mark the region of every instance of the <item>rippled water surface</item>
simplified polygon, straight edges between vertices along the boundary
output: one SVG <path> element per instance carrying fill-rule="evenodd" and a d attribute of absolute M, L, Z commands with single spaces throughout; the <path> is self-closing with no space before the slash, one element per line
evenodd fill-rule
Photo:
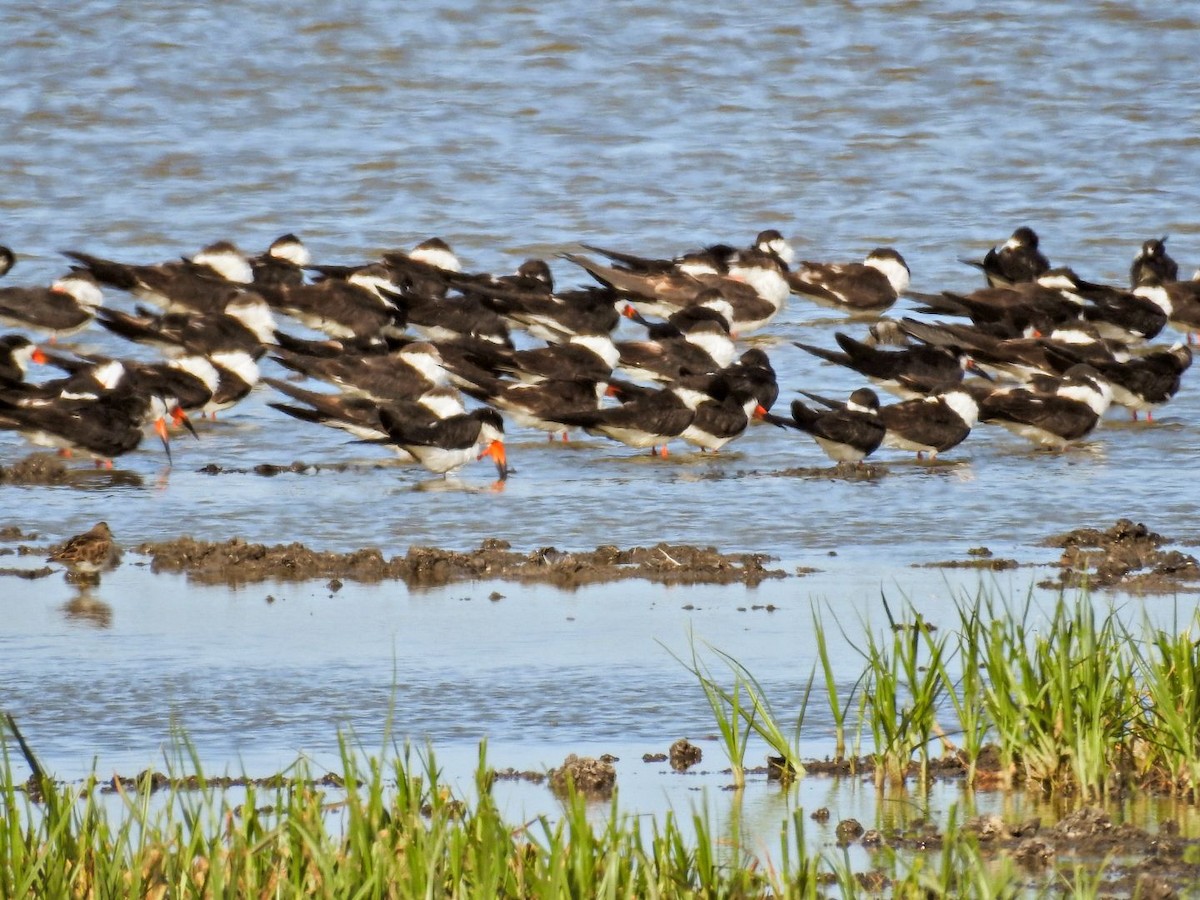
<path fill-rule="evenodd" d="M 87 2 L 60 9 L 17 1 L 0 11 L 6 51 L 0 57 L 0 239 L 21 255 L 6 283 L 40 284 L 63 272 L 66 247 L 141 263 L 173 258 L 223 237 L 256 252 L 286 230 L 300 233 L 320 262 L 356 262 L 437 234 L 450 242 L 470 270 L 509 271 L 529 255 L 550 257 L 560 284 L 585 283 L 558 254 L 586 241 L 663 256 L 713 241 L 747 244 L 761 228 L 778 227 L 807 259 L 859 259 L 878 244 L 897 246 L 912 266 L 914 290 L 971 289 L 979 275 L 956 260 L 980 255 L 1020 223 L 1036 226 L 1048 256 L 1095 280 L 1121 282 L 1142 239 L 1169 233 L 1171 251 L 1189 272 L 1199 261 L 1200 79 L 1193 77 L 1200 23 L 1149 2 L 1072 4 L 924 2 L 757 3 L 743 11 L 705 2 L 427 3 L 418 14 L 380 0 L 349 3 L 340 11 L 235 0 L 202 4 Z M 124 545 L 187 534 L 401 553 L 413 543 L 465 549 L 498 535 L 519 549 L 684 542 L 775 554 L 781 567 L 817 566 L 823 574 L 746 589 L 591 588 L 571 595 L 544 588 L 469 585 L 414 595 L 395 585 L 330 592 L 322 585 L 203 590 L 145 572 L 135 555 L 95 593 L 108 612 L 82 611 L 59 579 L 0 581 L 0 690 L 43 754 L 65 772 L 85 771 L 95 753 L 111 765 L 146 765 L 178 721 L 214 763 L 270 767 L 301 749 L 329 752 L 339 723 L 376 733 L 391 704 L 398 733 L 463 750 L 485 735 L 527 764 L 557 762 L 566 746 L 659 743 L 706 728 L 701 699 L 657 640 L 681 652 L 688 631 L 737 652 L 790 696 L 812 668 L 810 600 L 829 600 L 878 622 L 880 589 L 946 604 L 946 584 L 908 564 L 957 557 L 978 544 L 1026 560 L 1049 561 L 1037 542 L 1053 532 L 1130 515 L 1177 539 L 1195 538 L 1200 397 L 1193 374 L 1153 426 L 1127 424 L 1117 410 L 1083 448 L 1051 456 L 986 426 L 934 467 L 883 452 L 888 474 L 870 483 L 797 476 L 788 469 L 826 465 L 813 443 L 763 425 L 713 459 L 685 452 L 656 461 L 595 438 L 562 447 L 529 430 L 511 434 L 512 479 L 492 492 L 484 465 L 445 486 L 371 448 L 276 414 L 266 389 L 176 448 L 171 472 L 152 443 L 117 463 L 133 479 L 96 478 L 93 489 L 0 486 L 1 519 L 57 541 L 105 518 Z M 787 401 L 800 389 L 843 395 L 859 382 L 792 347 L 793 339 L 832 347 L 832 331 L 861 327 L 796 299 L 757 342 L 771 353 Z M 308 475 L 201 474 L 207 464 L 234 470 L 295 461 L 362 464 Z M 0 463 L 29 452 L 21 437 L 0 432 Z M 81 348 L 131 352 L 93 330 L 78 337 Z M 1021 594 L 1036 576 L 1021 569 L 1001 587 Z M 738 611 L 763 601 L 782 611 Z"/>

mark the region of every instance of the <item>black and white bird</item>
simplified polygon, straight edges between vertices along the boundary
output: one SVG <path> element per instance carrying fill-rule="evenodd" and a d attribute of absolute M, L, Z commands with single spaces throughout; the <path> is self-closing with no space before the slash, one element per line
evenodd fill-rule
<path fill-rule="evenodd" d="M 1000 248 L 992 247 L 981 261 L 964 259 L 960 261 L 984 271 L 989 287 L 1001 287 L 1034 281 L 1050 269 L 1050 263 L 1039 249 L 1039 237 L 1033 229 L 1027 226 L 1016 228 L 1008 240 Z"/>
<path fill-rule="evenodd" d="M 26 336 L 18 334 L 0 335 L 0 387 L 24 381 L 30 363 L 45 363 L 46 357 L 43 351 Z"/>
<path fill-rule="evenodd" d="M 89 272 L 73 271 L 55 281 L 48 288 L 11 286 L 0 288 L 0 321 L 18 328 L 30 328 L 49 334 L 52 340 L 77 333 L 89 325 L 103 302 L 102 292 L 94 277 Z"/>
<path fill-rule="evenodd" d="M 1134 290 L 1142 284 L 1172 282 L 1178 280 L 1178 265 L 1166 251 L 1165 243 L 1167 239 L 1165 234 L 1162 238 L 1154 238 L 1144 241 L 1138 253 L 1134 258 L 1130 270 L 1130 285 Z"/>
<path fill-rule="evenodd" d="M 836 409 L 819 410 L 808 407 L 801 400 L 794 400 L 791 405 L 791 419 L 771 414 L 763 418 L 770 423 L 803 431 L 811 436 L 830 459 L 841 465 L 845 463 L 859 464 L 881 445 L 887 431 L 878 415 L 879 403 L 877 395 L 870 388 L 860 388 L 853 392 L 843 407 Z"/>
<path fill-rule="evenodd" d="M 670 389 L 640 389 L 629 385 L 623 389 L 613 386 L 613 391 L 626 400 L 617 406 L 575 411 L 558 415 L 557 420 L 564 426 L 579 427 L 594 435 L 606 437 L 637 449 L 649 449 L 652 455 L 669 456 L 668 444 L 671 439 L 678 438 L 693 423 L 696 413 L 679 393 Z"/>
<path fill-rule="evenodd" d="M 959 348 L 924 344 L 893 350 L 882 350 L 854 339 L 844 333 L 836 332 L 835 339 L 842 349 L 841 353 L 797 342 L 793 342 L 803 350 L 835 364 L 847 367 L 867 377 L 877 386 L 905 399 L 922 396 L 941 386 L 961 381 L 966 370 L 975 368 L 969 354 Z"/>
<path fill-rule="evenodd" d="M 973 392 L 961 386 L 953 386 L 943 392 L 879 407 L 877 414 L 886 429 L 882 446 L 916 453 L 919 460 L 927 453 L 931 459 L 936 459 L 938 453 L 951 449 L 965 440 L 978 420 L 979 406 Z M 847 404 L 804 391 L 806 396 L 831 409 L 843 409 Z"/>
<path fill-rule="evenodd" d="M 63 251 L 65 255 L 77 261 L 101 283 L 131 293 L 139 298 L 163 307 L 169 312 L 191 312 L 206 313 L 222 311 L 238 293 L 253 282 L 253 270 L 246 256 L 230 241 L 219 241 L 206 247 L 189 259 L 153 265 L 132 265 L 116 262 L 76 251 Z"/>
<path fill-rule="evenodd" d="M 877 248 L 869 253 L 863 263 L 829 263 L 801 262 L 796 271 L 789 273 L 787 279 L 791 291 L 808 298 L 821 305 L 859 313 L 878 313 L 892 306 L 909 285 L 911 274 L 908 265 L 899 252 L 891 248 Z"/>
<path fill-rule="evenodd" d="M 1053 450 L 1063 450 L 1090 435 L 1111 403 L 1113 394 L 1110 386 L 1092 366 L 1078 365 L 1066 371 L 1051 390 L 1003 389 L 994 391 L 980 402 L 980 421 L 998 424 L 1012 432 L 1033 442 L 1036 446 Z"/>
<path fill-rule="evenodd" d="M 495 464 L 499 481 L 505 481 L 509 474 L 504 443 L 504 424 L 499 412 L 489 407 L 482 407 L 467 413 L 431 421 L 423 418 L 419 420 L 399 412 L 393 407 L 385 406 L 380 409 L 379 418 L 389 442 L 414 458 L 428 471 L 448 476 L 475 459 L 491 458 Z"/>

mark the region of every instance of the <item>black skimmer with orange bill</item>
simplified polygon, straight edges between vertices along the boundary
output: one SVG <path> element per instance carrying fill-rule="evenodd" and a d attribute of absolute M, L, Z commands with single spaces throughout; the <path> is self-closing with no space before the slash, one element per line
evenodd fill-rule
<path fill-rule="evenodd" d="M 1097 426 L 1112 400 L 1112 389 L 1092 366 L 1078 365 L 1068 370 L 1054 385 L 1053 390 L 1001 389 L 992 392 L 980 402 L 980 421 L 997 424 L 1043 448 L 1061 451 L 1087 437 Z"/>
<path fill-rule="evenodd" d="M 253 272 L 249 261 L 231 241 L 220 241 L 206 247 L 190 259 L 154 265 L 128 265 L 76 251 L 63 251 L 65 255 L 83 265 L 100 283 L 130 292 L 139 298 L 163 307 L 170 312 L 193 312 L 206 313 L 222 311 L 235 295 L 253 282 Z"/>
<path fill-rule="evenodd" d="M 1178 265 L 1166 251 L 1165 243 L 1168 238 L 1165 234 L 1163 237 L 1144 241 L 1138 253 L 1134 258 L 1130 270 L 1130 285 L 1134 290 L 1142 284 L 1172 282 L 1178 280 Z"/>
<path fill-rule="evenodd" d="M 30 363 L 43 363 L 47 360 L 44 352 L 26 336 L 18 334 L 0 335 L 0 386 L 24 382 Z"/>
<path fill-rule="evenodd" d="M 862 263 L 831 263 L 801 262 L 796 270 L 788 274 L 787 281 L 791 291 L 824 306 L 861 313 L 878 313 L 890 308 L 909 286 L 911 274 L 908 266 L 901 254 L 893 248 L 877 248 L 870 252 Z"/>
<path fill-rule="evenodd" d="M 388 436 L 388 442 L 405 451 L 429 471 L 447 476 L 473 460 L 489 457 L 495 462 L 499 481 L 506 480 L 509 472 L 504 444 L 504 424 L 501 415 L 491 407 L 481 407 L 467 413 L 433 421 L 417 421 L 385 406 L 380 409 L 380 420 Z"/>
<path fill-rule="evenodd" d="M 747 384 L 735 384 L 719 398 L 704 391 L 691 389 L 679 383 L 671 387 L 694 412 L 693 421 L 680 435 L 683 440 L 696 446 L 705 452 L 717 452 L 730 442 L 744 434 L 752 418 L 761 418 L 768 413 L 759 402 L 755 389 Z"/>
<path fill-rule="evenodd" d="M 878 416 L 879 402 L 875 392 L 868 388 L 860 388 L 851 393 L 845 405 L 839 409 L 822 410 L 812 409 L 799 400 L 794 400 L 791 405 L 791 419 L 774 415 L 764 416 L 765 420 L 775 425 L 797 429 L 810 435 L 830 459 L 840 465 L 844 463 L 860 463 L 880 446 L 887 430 Z"/>
<path fill-rule="evenodd" d="M 1033 229 L 1027 226 L 1016 228 L 1007 242 L 999 248 L 992 247 L 981 261 L 963 259 L 959 260 L 984 272 L 989 286 L 1000 287 L 1035 281 L 1050 269 L 1050 263 L 1039 249 L 1039 237 Z"/>
<path fill-rule="evenodd" d="M 94 277 L 86 271 L 74 271 L 54 281 L 48 288 L 15 286 L 0 288 L 0 321 L 18 328 L 29 328 L 48 333 L 52 340 L 77 333 L 90 325 L 103 301 L 103 295 Z"/>
<path fill-rule="evenodd" d="M 1109 346 L 1092 326 L 1082 322 L 1055 329 L 1041 336 L 999 337 L 977 326 L 957 323 L 928 323 L 905 317 L 899 324 L 905 332 L 929 344 L 969 355 L 972 370 L 985 377 L 1009 377 L 1024 383 L 1039 374 L 1060 372 L 1066 367 L 1056 364 L 1054 353 L 1060 347 L 1080 356 L 1076 361 L 1110 360 L 1112 356 Z"/>
<path fill-rule="evenodd" d="M 66 378 L 43 382 L 30 388 L 26 396 L 47 399 L 57 396 L 93 396 L 122 387 L 140 394 L 174 398 L 176 406 L 172 410 L 173 418 L 180 422 L 188 411 L 201 411 L 212 399 L 220 381 L 217 369 L 205 356 L 185 356 L 158 362 L 144 362 L 133 360 L 118 360 L 98 354 L 89 354 L 69 357 L 58 353 L 45 353 L 44 358 L 47 363 L 69 373 Z"/>
<path fill-rule="evenodd" d="M 174 404 L 173 399 L 138 394 L 131 391 L 119 389 L 95 396 L 77 398 L 61 397 L 29 403 L 16 402 L 0 394 L 0 427 L 17 430 L 36 445 L 89 454 L 101 465 L 112 468 L 112 460 L 137 448 L 143 439 L 143 427 L 151 423 L 161 440 L 170 462 L 170 447 L 166 421 Z"/>

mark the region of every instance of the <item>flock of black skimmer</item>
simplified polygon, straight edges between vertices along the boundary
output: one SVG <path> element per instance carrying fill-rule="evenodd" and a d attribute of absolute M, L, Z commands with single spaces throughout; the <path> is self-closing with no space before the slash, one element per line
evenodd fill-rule
<path fill-rule="evenodd" d="M 896 249 L 876 248 L 860 263 L 802 263 L 779 231 L 762 231 L 751 246 L 713 245 L 662 260 L 586 244 L 560 255 L 588 284 L 559 290 L 546 260 L 531 259 L 507 275 L 466 272 L 448 243 L 438 238 L 355 265 L 315 265 L 299 237 L 284 234 L 261 255 L 249 256 L 224 240 L 190 257 L 153 264 L 129 264 L 71 250 L 66 273 L 50 286 L 0 286 L 0 321 L 18 330 L 0 337 L 0 427 L 19 431 L 37 444 L 89 455 L 104 464 L 137 446 L 152 427 L 170 454 L 169 430 L 230 408 L 262 383 L 277 394 L 270 408 L 304 421 L 342 429 L 359 441 L 386 445 L 435 473 L 450 474 L 474 459 L 491 458 L 502 481 L 509 472 L 504 446 L 505 420 L 564 438 L 575 428 L 664 456 L 673 439 L 715 453 L 758 421 L 809 434 L 837 465 L 859 464 L 882 445 L 933 457 L 960 444 L 979 422 L 998 424 L 1044 448 L 1060 450 L 1090 435 L 1113 402 L 1147 418 L 1176 393 L 1193 356 L 1188 345 L 1200 325 L 1200 280 L 1182 281 L 1162 239 L 1146 240 L 1132 262 L 1129 287 L 1091 283 L 1045 259 L 1033 230 L 1023 226 L 981 260 L 962 260 L 981 270 L 988 284 L 970 292 L 912 293 L 908 266 Z M 870 383 L 841 400 L 803 391 L 784 416 L 772 411 L 780 392 L 767 347 L 789 349 L 778 341 L 738 342 L 767 328 L 792 296 L 846 311 L 864 334 L 834 333 L 835 348 L 795 343 L 802 351 L 861 374 Z M 146 362 L 65 351 L 59 341 L 95 326 L 162 350 L 162 361 Z M 882 316 L 905 295 L 926 318 Z M 32 362 L 52 365 L 63 374 L 37 383 L 26 378 Z M 136 297 L 131 311 L 104 303 L 109 289 Z M 259 363 L 269 354 L 287 378 L 260 377 Z M 1187 337 L 1170 345 L 1151 343 L 1168 326 Z M 0 246 L 0 277 L 17 259 Z M 614 339 L 622 322 L 637 330 L 636 339 Z M 882 406 L 876 387 L 901 398 Z M 280 326 L 284 317 L 308 330 Z M 37 346 L 26 332 L 50 339 Z"/>

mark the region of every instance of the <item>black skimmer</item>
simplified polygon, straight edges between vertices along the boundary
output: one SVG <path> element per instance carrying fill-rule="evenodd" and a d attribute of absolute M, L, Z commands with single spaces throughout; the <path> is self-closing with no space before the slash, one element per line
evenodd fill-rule
<path fill-rule="evenodd" d="M 467 413 L 433 421 L 418 421 L 396 413 L 393 408 L 385 406 L 380 409 L 380 420 L 388 436 L 388 441 L 408 453 L 429 471 L 447 476 L 472 460 L 488 457 L 494 461 L 500 482 L 506 480 L 508 473 L 504 443 L 504 421 L 497 411 L 489 407 L 482 407 Z"/>
<path fill-rule="evenodd" d="M 961 381 L 966 370 L 974 368 L 970 355 L 958 348 L 927 345 L 921 345 L 893 350 L 882 350 L 854 339 L 841 332 L 835 332 L 835 339 L 842 349 L 841 353 L 797 342 L 796 346 L 827 361 L 850 368 L 869 378 L 876 385 L 905 399 L 921 396 L 940 386 Z"/>
<path fill-rule="evenodd" d="M 785 270 L 789 269 L 795 263 L 795 250 L 778 229 L 767 229 L 760 232 L 755 239 L 754 248 L 758 250 L 772 254 L 779 260 Z"/>
<path fill-rule="evenodd" d="M 1038 374 L 1061 372 L 1065 367 L 1058 366 L 1054 353 L 1059 347 L 1080 355 L 1074 362 L 1112 359 L 1110 348 L 1094 328 L 1082 322 L 1053 330 L 1043 337 L 998 337 L 976 326 L 954 323 L 926 323 L 905 317 L 900 323 L 905 332 L 929 344 L 969 355 L 971 362 L 970 368 L 985 377 L 1007 376 L 1025 383 Z"/>
<path fill-rule="evenodd" d="M 70 357 L 59 354 L 43 354 L 46 362 L 69 373 L 67 378 L 44 382 L 31 388 L 29 395 L 45 399 L 57 396 L 94 396 L 123 387 L 140 394 L 174 398 L 176 406 L 170 411 L 177 424 L 184 421 L 187 411 L 201 411 L 210 403 L 220 384 L 218 371 L 211 361 L 201 356 L 186 356 L 154 363 L 118 359 L 92 354 Z"/>
<path fill-rule="evenodd" d="M 981 261 L 963 259 L 959 261 L 983 271 L 990 287 L 1001 287 L 1034 281 L 1050 269 L 1050 263 L 1039 249 L 1039 238 L 1032 228 L 1021 226 L 1016 229 L 1006 243 L 999 248 L 992 247 Z"/>
<path fill-rule="evenodd" d="M 287 233 L 277 238 L 271 243 L 266 252 L 249 260 L 255 285 L 278 288 L 299 286 L 305 283 L 304 267 L 311 265 L 311 254 L 298 236 L 292 233 Z"/>
<path fill-rule="evenodd" d="M 377 336 L 400 336 L 405 332 L 406 318 L 403 302 L 397 304 L 399 287 L 391 281 L 388 269 L 384 265 L 376 264 L 358 270 L 345 279 L 326 279 L 314 284 L 300 284 L 263 287 L 258 290 L 272 308 L 292 317 L 307 327 L 320 331 L 335 339 L 367 339 Z"/>
<path fill-rule="evenodd" d="M 205 248 L 189 260 L 153 265 L 129 265 L 74 251 L 63 251 L 65 255 L 82 264 L 101 283 L 129 292 L 142 299 L 163 307 L 170 312 L 217 312 L 223 310 L 238 293 L 253 282 L 253 271 L 247 258 L 230 241 L 220 241 Z"/>
<path fill-rule="evenodd" d="M 860 388 L 853 392 L 841 409 L 819 410 L 809 408 L 801 400 L 794 400 L 791 405 L 791 419 L 774 415 L 765 415 L 764 420 L 779 426 L 795 428 L 811 435 L 828 457 L 840 465 L 844 463 L 860 463 L 880 446 L 887 431 L 878 416 L 879 402 L 875 392 L 868 388 Z"/>
<path fill-rule="evenodd" d="M 552 343 L 561 342 L 573 335 L 584 332 L 613 332 L 619 324 L 621 315 L 617 307 L 617 299 L 611 290 L 598 287 L 585 287 L 543 296 L 530 293 L 518 297 L 493 295 L 490 303 L 511 325 L 523 329 L 532 336 Z"/>
<path fill-rule="evenodd" d="M 727 273 L 730 264 L 735 263 L 744 251 L 727 244 L 715 244 L 668 259 L 647 257 L 612 250 L 584 243 L 584 248 L 600 254 L 631 272 L 644 275 L 661 274 L 680 269 L 696 273 Z M 777 229 L 766 229 L 760 231 L 750 249 L 772 255 L 779 261 L 784 269 L 790 267 L 795 257 L 794 250 Z"/>
<path fill-rule="evenodd" d="M 415 401 L 403 400 L 380 402 L 364 396 L 310 391 L 284 381 L 266 378 L 265 382 L 290 398 L 304 404 L 304 406 L 274 402 L 267 405 L 298 419 L 341 429 L 360 441 L 376 443 L 390 443 L 389 435 L 381 420 L 380 413 L 383 408 L 390 409 L 393 416 L 402 418 L 415 424 L 432 425 L 435 421 L 467 413 L 457 392 L 447 387 L 435 387 L 424 393 Z"/>
<path fill-rule="evenodd" d="M 1112 400 L 1112 388 L 1092 366 L 1078 365 L 1068 370 L 1050 392 L 1024 389 L 1000 389 L 992 392 L 980 402 L 980 420 L 1000 425 L 1044 448 L 1060 451 L 1086 437 L 1095 429 Z"/>
<path fill-rule="evenodd" d="M 143 396 L 128 390 L 120 389 L 91 397 L 75 398 L 62 397 L 25 404 L 0 395 L 0 427 L 17 430 L 35 444 L 91 455 L 97 462 L 111 468 L 113 459 L 138 447 L 142 440 L 144 427 L 151 422 L 162 442 L 170 464 L 170 447 L 166 419 L 174 405 L 173 399 Z"/>
<path fill-rule="evenodd" d="M 441 238 L 433 237 L 420 242 L 410 251 L 392 250 L 382 254 L 382 262 L 388 267 L 395 282 L 400 285 L 402 294 L 411 302 L 415 300 L 436 300 L 446 297 L 452 278 L 463 271 L 461 262 L 448 243 Z"/>
<path fill-rule="evenodd" d="M 1123 353 L 1118 357 L 1098 359 L 1093 356 L 1084 357 L 1068 346 L 1051 350 L 1059 369 L 1063 374 L 1073 366 L 1083 362 L 1093 367 L 1112 389 L 1112 402 L 1128 409 L 1135 422 L 1140 411 L 1146 413 L 1147 421 L 1152 421 L 1153 411 L 1170 400 L 1180 390 L 1182 374 L 1191 366 L 1193 358 L 1191 348 L 1180 343 L 1170 348 L 1159 348 L 1138 356 L 1131 357 Z"/>
<path fill-rule="evenodd" d="M 664 382 L 675 381 L 684 376 L 710 374 L 723 369 L 733 361 L 735 354 L 735 345 L 727 330 L 715 322 L 702 321 L 692 325 L 682 336 L 654 341 L 623 341 L 615 344 L 620 354 L 618 367 L 631 377 Z"/>
<path fill-rule="evenodd" d="M 1130 275 L 1130 286 L 1135 289 L 1143 284 L 1172 282 L 1178 280 L 1178 265 L 1168 254 L 1165 247 L 1166 234 L 1160 239 L 1149 239 L 1143 242 L 1141 248 L 1131 264 Z"/>
<path fill-rule="evenodd" d="M 442 345 L 448 353 L 465 347 L 466 352 L 447 364 L 460 377 L 471 381 L 472 367 L 481 368 L 495 375 L 507 373 L 523 381 L 536 383 L 546 379 L 569 380 L 580 378 L 593 381 L 607 381 L 619 361 L 620 354 L 609 333 L 592 333 L 573 334 L 566 342 L 521 350 L 510 350 L 479 342 Z"/>
<path fill-rule="evenodd" d="M 101 521 L 87 531 L 72 537 L 51 549 L 46 561 L 62 564 L 68 569 L 67 581 L 74 583 L 98 584 L 102 573 L 115 569 L 121 561 L 122 552 L 106 522 Z"/>
<path fill-rule="evenodd" d="M 772 254 L 752 250 L 740 255 L 736 264 L 723 275 L 713 267 L 700 263 L 691 268 L 682 265 L 667 272 L 643 275 L 623 269 L 599 264 L 585 257 L 573 254 L 563 254 L 565 258 L 585 269 L 603 285 L 625 293 L 641 312 L 664 317 L 712 296 L 709 291 L 715 290 L 732 305 L 735 321 L 730 324 L 734 333 L 746 334 L 763 327 L 780 311 L 789 293 L 780 261 Z"/>
<path fill-rule="evenodd" d="M 682 337 L 692 325 L 701 322 L 717 323 L 727 334 L 732 334 L 732 325 L 735 317 L 732 305 L 715 289 L 699 295 L 696 302 L 672 314 L 660 322 L 648 320 L 630 303 L 626 303 L 621 314 L 647 329 L 647 339 L 654 340 Z"/>
<path fill-rule="evenodd" d="M 886 430 L 882 446 L 916 453 L 919 460 L 926 452 L 935 460 L 938 453 L 951 449 L 964 441 L 978 420 L 979 406 L 973 393 L 960 386 L 954 386 L 941 393 L 880 407 L 877 413 Z M 805 392 L 806 396 L 832 409 L 844 408 L 845 404 Z"/>
<path fill-rule="evenodd" d="M 654 390 L 630 385 L 622 387 L 610 385 L 610 391 L 625 397 L 627 401 L 615 406 L 569 412 L 560 415 L 557 420 L 564 426 L 579 427 L 594 435 L 603 436 L 637 449 L 649 449 L 652 455 L 668 456 L 668 440 L 679 437 L 695 419 L 695 410 L 688 405 L 680 394 L 670 389 Z"/>
<path fill-rule="evenodd" d="M 978 325 L 996 325 L 1020 333 L 1031 326 L 1044 328 L 1046 323 L 1060 324 L 1082 318 L 1086 301 L 1078 292 L 1079 278 L 1068 269 L 1053 269 L 1042 274 L 1033 281 L 980 289 L 969 294 L 944 292 L 938 297 L 924 297 L 925 307 L 919 311 L 965 315 Z"/>
<path fill-rule="evenodd" d="M 363 355 L 352 349 L 330 356 L 319 356 L 278 349 L 272 358 L 290 370 L 337 386 L 346 392 L 369 398 L 381 403 L 397 401 L 414 401 L 431 389 L 448 384 L 448 374 L 441 353 L 433 344 L 426 342 L 412 342 L 397 349 Z"/>
<path fill-rule="evenodd" d="M 189 353 L 210 356 L 214 353 L 226 350 L 242 350 L 257 358 L 263 355 L 267 345 L 275 342 L 276 324 L 270 308 L 259 294 L 248 292 L 233 294 L 221 311 L 207 314 L 183 313 L 168 313 L 161 315 L 134 315 L 102 307 L 97 312 L 97 319 L 104 328 L 131 340 L 156 346 L 169 354 Z"/>
<path fill-rule="evenodd" d="M 79 332 L 91 323 L 103 301 L 102 293 L 94 277 L 86 271 L 73 271 L 52 283 L 48 288 L 10 287 L 0 288 L 0 320 L 19 328 L 31 328 L 48 333 L 52 340 Z"/>
<path fill-rule="evenodd" d="M 16 258 L 14 253 L 8 246 L 0 245 L 0 278 L 5 275 L 15 266 Z"/>
<path fill-rule="evenodd" d="M 745 432 L 752 418 L 765 416 L 767 411 L 759 402 L 755 389 L 746 385 L 734 385 L 721 398 L 677 384 L 671 387 L 694 413 L 692 421 L 680 435 L 681 439 L 707 452 L 716 452 Z"/>
<path fill-rule="evenodd" d="M 428 340 L 437 342 L 471 338 L 490 342 L 498 346 L 511 347 L 512 341 L 505 318 L 475 297 L 449 296 L 434 300 L 421 300 L 406 294 L 408 325 Z"/>
<path fill-rule="evenodd" d="M 42 363 L 46 361 L 45 354 L 31 341 L 23 335 L 15 334 L 0 335 L 0 388 L 7 384 L 23 382 L 30 362 Z"/>
<path fill-rule="evenodd" d="M 741 406 L 751 395 L 756 401 L 755 417 L 761 418 L 761 413 L 757 413 L 757 407 L 761 407 L 763 412 L 769 411 L 778 398 L 779 389 L 775 372 L 766 353 L 759 348 L 751 348 L 743 353 L 738 360 L 716 373 L 698 376 L 684 376 L 677 381 L 678 386 L 699 391 L 721 402 L 732 401 Z"/>
<path fill-rule="evenodd" d="M 463 392 L 501 411 L 517 424 L 547 432 L 550 440 L 561 431 L 564 442 L 568 437 L 568 431 L 561 421 L 563 415 L 599 409 L 608 383 L 585 378 L 549 379 L 533 383 L 507 381 L 482 374 L 476 382 L 463 385 Z"/>
<path fill-rule="evenodd" d="M 867 255 L 863 263 L 827 263 L 801 262 L 797 270 L 789 274 L 787 281 L 792 292 L 802 295 L 822 305 L 854 312 L 877 313 L 892 306 L 909 285 L 911 273 L 907 264 L 899 252 L 891 248 L 877 248 Z"/>
<path fill-rule="evenodd" d="M 1200 331 L 1200 280 L 1194 278 L 1190 281 L 1177 281 L 1167 282 L 1147 280 L 1134 289 L 1133 293 L 1154 303 L 1164 312 L 1171 327 L 1185 334 L 1189 343 L 1193 343 L 1193 336 Z"/>
<path fill-rule="evenodd" d="M 1080 281 L 1073 292 L 1087 299 L 1088 303 L 1082 310 L 1082 318 L 1095 326 L 1102 338 L 1126 345 L 1141 344 L 1156 337 L 1168 323 L 1168 316 L 1162 308 L 1151 300 L 1130 291 Z"/>

